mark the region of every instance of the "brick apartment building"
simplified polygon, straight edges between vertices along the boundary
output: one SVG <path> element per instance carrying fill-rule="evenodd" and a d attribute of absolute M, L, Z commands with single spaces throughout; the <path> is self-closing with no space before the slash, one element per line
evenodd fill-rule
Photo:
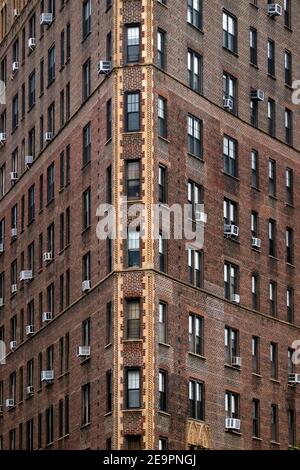
<path fill-rule="evenodd" d="M 0 338 L 6 345 L 6 364 L 0 365 L 0 445 L 2 449 L 284 449 L 298 447 L 300 436 L 300 368 L 293 363 L 293 342 L 300 339 L 299 284 L 300 234 L 300 156 L 299 107 L 292 102 L 292 82 L 300 77 L 300 49 L 296 27 L 300 24 L 300 1 L 234 0 L 1 0 L 0 79 L 6 82 L 6 105 L 0 104 Z M 124 195 L 131 203 L 190 204 L 194 226 L 206 220 L 203 250 L 186 249 L 185 240 L 141 240 L 136 230 L 129 230 L 128 240 L 99 240 L 96 234 L 98 204 L 112 203 L 117 210 Z M 198 203 L 204 204 L 204 211 L 195 210 Z M 148 230 L 153 221 L 149 210 Z"/>

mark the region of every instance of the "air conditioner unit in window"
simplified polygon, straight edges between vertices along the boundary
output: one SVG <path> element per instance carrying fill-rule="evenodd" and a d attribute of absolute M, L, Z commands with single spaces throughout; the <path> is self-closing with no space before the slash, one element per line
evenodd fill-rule
<path fill-rule="evenodd" d="M 20 281 L 28 281 L 33 279 L 33 274 L 32 270 L 25 270 L 20 272 Z"/>
<path fill-rule="evenodd" d="M 13 183 L 14 182 L 18 180 L 18 173 L 16 172 L 10 172 L 10 179 Z"/>
<path fill-rule="evenodd" d="M 43 255 L 43 261 L 46 263 L 48 263 L 52 261 L 53 259 L 52 252 L 45 252 Z"/>
<path fill-rule="evenodd" d="M 29 336 L 34 334 L 34 325 L 27 325 L 26 328 L 26 335 Z"/>
<path fill-rule="evenodd" d="M 240 295 L 236 294 L 233 294 L 231 297 L 231 301 L 234 303 L 239 304 L 240 302 Z"/>
<path fill-rule="evenodd" d="M 237 367 L 241 367 L 242 363 L 242 358 L 240 357 L 232 357 L 232 366 Z"/>
<path fill-rule="evenodd" d="M 227 236 L 233 236 L 238 237 L 239 235 L 239 227 L 235 225 L 229 224 L 225 224 L 224 227 L 224 235 Z"/>
<path fill-rule="evenodd" d="M 85 280 L 84 282 L 83 280 L 82 287 L 82 291 L 85 292 L 89 291 L 91 288 L 91 281 L 89 280 Z"/>
<path fill-rule="evenodd" d="M 44 324 L 45 323 L 50 322 L 52 319 L 52 312 L 43 312 L 42 320 Z"/>
<path fill-rule="evenodd" d="M 53 21 L 53 14 L 51 13 L 45 13 L 45 12 L 40 15 L 40 25 L 42 26 L 46 25 L 50 25 Z"/>
<path fill-rule="evenodd" d="M 32 37 L 28 39 L 28 46 L 30 50 L 34 50 L 36 46 L 36 38 L 34 37 Z"/>
<path fill-rule="evenodd" d="M 11 238 L 15 239 L 16 237 L 17 239 L 17 228 L 12 228 L 11 231 Z"/>
<path fill-rule="evenodd" d="M 4 306 L 4 299 L 2 298 L 0 298 L 0 308 Z"/>
<path fill-rule="evenodd" d="M 31 385 L 29 386 L 27 386 L 27 395 L 33 395 L 34 391 L 34 387 Z"/>
<path fill-rule="evenodd" d="M 54 134 L 53 132 L 46 132 L 44 136 L 45 142 L 49 142 L 53 140 Z"/>
<path fill-rule="evenodd" d="M 33 156 L 29 155 L 30 156 L 25 156 L 25 166 L 29 167 L 30 166 L 33 164 Z"/>
<path fill-rule="evenodd" d="M 77 351 L 76 353 L 77 357 L 88 357 L 90 356 L 91 350 L 90 346 L 79 346 L 77 347 Z"/>
<path fill-rule="evenodd" d="M 12 284 L 11 287 L 11 293 L 14 294 L 17 292 L 17 284 Z"/>
<path fill-rule="evenodd" d="M 227 98 L 225 99 L 224 100 L 224 109 L 231 110 L 233 110 L 233 105 L 234 107 L 233 100 L 228 98 Z"/>
<path fill-rule="evenodd" d="M 195 214 L 195 218 L 196 222 L 201 222 L 206 224 L 207 222 L 207 214 L 201 211 L 197 211 L 196 209 Z"/>
<path fill-rule="evenodd" d="M 4 253 L 4 243 L 0 243 L 0 254 L 3 253 Z"/>
<path fill-rule="evenodd" d="M 255 248 L 260 249 L 261 247 L 261 239 L 253 237 L 252 238 L 252 247 Z"/>
<path fill-rule="evenodd" d="M 41 381 L 44 382 L 52 382 L 54 379 L 54 371 L 52 370 L 41 371 Z"/>
<path fill-rule="evenodd" d="M 251 100 L 254 101 L 264 101 L 265 95 L 263 91 L 261 90 L 253 90 L 255 91 L 251 91 Z"/>
<path fill-rule="evenodd" d="M 300 374 L 289 374 L 288 381 L 289 384 L 294 385 L 300 384 Z"/>
<path fill-rule="evenodd" d="M 226 418 L 225 423 L 225 427 L 226 429 L 235 430 L 239 431 L 240 429 L 240 423 L 241 425 L 240 419 L 228 418 Z"/>
<path fill-rule="evenodd" d="M 100 61 L 98 65 L 98 70 L 97 68 L 98 74 L 109 74 L 111 72 L 112 68 L 112 62 L 110 61 Z"/>
<path fill-rule="evenodd" d="M 14 61 L 12 65 L 12 69 L 13 73 L 17 72 L 19 69 L 19 63 L 18 61 Z"/>
<path fill-rule="evenodd" d="M 14 399 L 10 398 L 8 399 L 6 399 L 6 408 L 13 408 L 15 406 L 15 402 Z"/>
<path fill-rule="evenodd" d="M 1 132 L 0 135 L 0 144 L 4 145 L 4 144 L 6 141 L 6 134 L 5 132 Z"/>
<path fill-rule="evenodd" d="M 277 3 L 273 3 L 275 4 L 269 4 L 267 5 L 268 11 L 268 15 L 273 16 L 281 16 L 282 14 L 282 6 Z"/>
<path fill-rule="evenodd" d="M 13 351 L 17 348 L 17 342 L 15 341 L 11 341 L 10 344 L 10 350 Z"/>

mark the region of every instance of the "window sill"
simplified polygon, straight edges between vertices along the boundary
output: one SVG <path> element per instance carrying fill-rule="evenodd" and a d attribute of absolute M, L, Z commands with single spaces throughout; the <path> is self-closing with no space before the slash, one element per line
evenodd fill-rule
<path fill-rule="evenodd" d="M 45 445 L 45 449 L 46 449 L 53 446 L 54 442 L 51 442 Z"/>
<path fill-rule="evenodd" d="M 53 197 L 51 200 L 47 202 L 46 207 L 48 208 L 50 205 L 54 203 L 55 199 Z"/>
<path fill-rule="evenodd" d="M 289 26 L 288 25 L 284 25 L 284 28 L 290 32 L 291 33 L 293 33 L 293 29 Z"/>
<path fill-rule="evenodd" d="M 46 87 L 46 89 L 49 89 L 55 81 L 55 77 L 49 82 L 48 83 Z"/>
<path fill-rule="evenodd" d="M 158 139 L 162 141 L 163 142 L 168 143 L 166 144 L 170 144 L 170 140 L 166 137 L 164 137 L 160 135 L 158 135 Z"/>
<path fill-rule="evenodd" d="M 261 442 L 264 440 L 262 438 L 254 436 L 252 436 L 252 439 L 255 441 Z"/>
<path fill-rule="evenodd" d="M 91 160 L 88 161 L 82 165 L 82 170 L 86 169 L 91 163 Z"/>
<path fill-rule="evenodd" d="M 225 432 L 231 434 L 241 437 L 242 435 L 242 433 L 238 431 L 231 429 L 225 429 Z"/>
<path fill-rule="evenodd" d="M 143 408 L 141 407 L 139 408 L 125 408 L 121 410 L 124 412 L 128 413 L 135 412 L 133 413 L 142 412 Z"/>
<path fill-rule="evenodd" d="M 144 341 L 141 339 L 123 339 L 122 342 L 125 343 L 141 343 Z"/>
<path fill-rule="evenodd" d="M 262 375 L 254 372 L 252 372 L 252 376 L 256 377 L 257 378 L 262 379 Z"/>
<path fill-rule="evenodd" d="M 224 366 L 225 368 L 238 371 L 239 372 L 241 372 L 241 367 L 234 366 L 228 363 L 225 363 Z"/>
<path fill-rule="evenodd" d="M 132 131 L 128 131 L 124 130 L 123 133 L 123 135 L 130 136 L 140 135 L 143 132 L 140 130 Z"/>
<path fill-rule="evenodd" d="M 190 153 L 191 152 L 187 152 L 187 155 L 192 157 L 204 163 L 204 160 L 202 155 L 198 155 L 200 156 Z"/>
<path fill-rule="evenodd" d="M 171 417 L 171 414 L 165 411 L 159 410 L 158 409 L 158 414 L 166 417 Z"/>
<path fill-rule="evenodd" d="M 261 192 L 259 188 L 252 185 L 250 186 L 251 188 L 252 189 L 258 192 Z"/>
<path fill-rule="evenodd" d="M 237 182 L 239 183 L 240 182 L 240 178 L 237 177 L 227 172 L 223 171 L 223 175 L 226 176 L 227 176 L 233 179 Z"/>
<path fill-rule="evenodd" d="M 104 415 L 105 418 L 108 417 L 112 416 L 112 411 L 110 411 L 105 414 Z"/>
<path fill-rule="evenodd" d="M 171 345 L 167 343 L 159 342 L 158 341 L 159 346 L 161 346 L 165 348 L 169 348 L 167 349 L 171 348 Z"/>
<path fill-rule="evenodd" d="M 282 445 L 279 443 L 281 442 L 274 441 L 273 442 L 271 439 L 270 444 L 278 446 Z"/>
<path fill-rule="evenodd" d="M 204 33 L 203 29 L 198 27 L 191 23 L 187 21 L 187 24 L 193 29 L 199 33 L 204 34 Z"/>
<path fill-rule="evenodd" d="M 86 358 L 81 360 L 80 363 L 81 366 L 86 365 L 89 361 L 90 363 L 91 357 L 88 357 Z"/>
<path fill-rule="evenodd" d="M 112 141 L 112 137 L 108 138 L 110 139 L 107 139 L 106 143 L 105 141 L 105 146 L 108 146 Z"/>
<path fill-rule="evenodd" d="M 88 422 L 88 423 L 83 424 L 80 426 L 80 430 L 84 430 L 90 427 L 91 423 L 92 422 Z"/>
<path fill-rule="evenodd" d="M 208 359 L 204 356 L 196 353 L 190 352 L 188 352 L 188 355 L 194 357 L 196 357 L 204 361 L 205 361 Z"/>
<path fill-rule="evenodd" d="M 250 62 L 250 66 L 256 69 L 256 70 L 260 70 L 259 69 L 258 65 Z"/>
<path fill-rule="evenodd" d="M 82 230 L 81 234 L 83 237 L 86 233 L 90 232 L 91 226 L 90 224 L 89 226 L 88 226 Z"/>
<path fill-rule="evenodd" d="M 233 51 L 229 49 L 224 46 L 222 46 L 223 50 L 228 52 L 230 54 L 236 57 L 237 59 L 239 56 L 239 54 L 235 51 Z"/>
<path fill-rule="evenodd" d="M 28 221 L 27 228 L 29 228 L 35 221 L 35 219 L 32 219 L 29 223 Z"/>
<path fill-rule="evenodd" d="M 62 436 L 57 439 L 59 443 L 61 441 L 62 441 L 67 438 L 69 438 L 69 434 L 65 434 L 67 435 Z"/>
<path fill-rule="evenodd" d="M 106 349 L 106 350 L 111 348 L 112 347 L 112 343 L 110 343 L 106 345 L 104 349 Z"/>
<path fill-rule="evenodd" d="M 269 259 L 270 259 L 277 262 L 278 261 L 280 260 L 275 256 L 271 255 L 268 255 Z"/>
<path fill-rule="evenodd" d="M 233 238 L 233 236 L 228 236 L 224 235 L 224 240 L 228 240 L 237 244 L 240 245 L 240 241 L 236 238 Z"/>
<path fill-rule="evenodd" d="M 81 43 L 82 45 L 91 35 L 91 31 L 90 31 L 82 38 Z"/>
<path fill-rule="evenodd" d="M 294 264 L 288 262 L 286 263 L 287 267 L 294 269 L 296 268 Z"/>
<path fill-rule="evenodd" d="M 281 383 L 278 379 L 272 379 L 271 377 L 270 381 L 275 384 L 278 385 L 282 384 Z"/>
<path fill-rule="evenodd" d="M 251 249 L 252 251 L 260 254 L 261 253 L 261 249 L 259 248 L 251 247 Z"/>
<path fill-rule="evenodd" d="M 276 76 L 272 74 L 268 73 L 267 76 L 273 80 L 276 80 Z"/>

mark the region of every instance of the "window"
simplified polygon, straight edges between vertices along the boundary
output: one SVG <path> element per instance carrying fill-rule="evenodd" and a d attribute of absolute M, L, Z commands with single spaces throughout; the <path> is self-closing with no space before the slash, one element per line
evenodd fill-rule
<path fill-rule="evenodd" d="M 82 346 L 90 346 L 90 337 L 91 323 L 90 318 L 82 322 Z"/>
<path fill-rule="evenodd" d="M 252 126 L 257 128 L 258 126 L 258 100 L 252 99 L 251 97 L 250 102 L 250 121 Z"/>
<path fill-rule="evenodd" d="M 274 281 L 270 281 L 269 286 L 269 312 L 271 316 L 276 316 L 277 312 L 277 285 Z"/>
<path fill-rule="evenodd" d="M 29 94 L 28 98 L 29 102 L 29 109 L 30 109 L 34 106 L 36 99 L 36 94 L 35 89 L 36 91 L 36 86 L 35 71 L 34 71 L 30 74 L 29 79 L 28 94 Z"/>
<path fill-rule="evenodd" d="M 268 167 L 269 187 L 269 195 L 275 197 L 276 197 L 276 163 L 274 160 L 270 159 L 269 158 Z"/>
<path fill-rule="evenodd" d="M 158 198 L 160 203 L 166 203 L 167 199 L 167 191 L 166 176 L 167 170 L 165 166 L 159 165 L 158 186 L 159 184 L 159 196 Z"/>
<path fill-rule="evenodd" d="M 106 60 L 111 62 L 112 60 L 112 35 L 111 30 L 106 36 Z"/>
<path fill-rule="evenodd" d="M 158 135 L 163 138 L 167 138 L 167 100 L 159 95 L 158 100 Z"/>
<path fill-rule="evenodd" d="M 252 433 L 253 437 L 260 438 L 260 401 L 256 399 L 253 399 L 252 404 Z"/>
<path fill-rule="evenodd" d="M 113 303 L 109 302 L 106 307 L 106 342 L 107 344 L 111 344 L 113 341 L 113 311 L 112 304 Z"/>
<path fill-rule="evenodd" d="M 12 105 L 12 131 L 13 131 L 17 128 L 19 119 L 18 101 L 18 94 L 13 98 Z"/>
<path fill-rule="evenodd" d="M 257 274 L 253 274 L 251 278 L 252 297 L 252 309 L 257 310 L 259 310 L 259 278 Z"/>
<path fill-rule="evenodd" d="M 55 171 L 54 162 L 48 167 L 47 172 L 47 203 L 50 203 L 53 199 L 54 201 L 54 187 L 55 175 Z"/>
<path fill-rule="evenodd" d="M 284 0 L 284 23 L 286 27 L 291 28 L 291 0 Z"/>
<path fill-rule="evenodd" d="M 189 317 L 189 352 L 199 355 L 203 356 L 204 352 L 204 321 L 203 317 L 201 317 L 195 314 L 190 314 Z"/>
<path fill-rule="evenodd" d="M 159 235 L 159 270 L 162 272 L 166 272 L 167 266 L 167 240 L 161 232 Z"/>
<path fill-rule="evenodd" d="M 112 411 L 112 395 L 113 391 L 112 386 L 112 381 L 113 375 L 112 377 L 112 372 L 111 370 L 106 373 L 106 412 L 109 413 Z"/>
<path fill-rule="evenodd" d="M 26 449 L 29 450 L 33 450 L 34 448 L 34 425 L 33 418 L 31 418 L 26 424 Z"/>
<path fill-rule="evenodd" d="M 83 230 L 87 229 L 91 224 L 91 191 L 89 187 L 83 194 L 82 201 L 82 208 L 83 206 L 82 213 L 83 211 L 82 220 Z"/>
<path fill-rule="evenodd" d="M 160 437 L 159 440 L 159 450 L 161 451 L 168 450 L 168 439 L 166 438 Z"/>
<path fill-rule="evenodd" d="M 140 96 L 139 92 L 135 92 L 133 93 L 126 93 L 126 110 L 125 131 L 128 132 L 133 132 L 140 131 Z"/>
<path fill-rule="evenodd" d="M 127 339 L 139 339 L 141 336 L 141 329 L 140 306 L 140 301 L 138 300 L 127 300 L 126 305 L 126 310 L 127 318 L 126 327 Z"/>
<path fill-rule="evenodd" d="M 293 355 L 294 357 L 295 350 L 291 348 L 288 348 L 288 374 L 294 374 L 295 372 L 295 364 L 293 360 Z"/>
<path fill-rule="evenodd" d="M 188 185 L 188 202 L 190 206 L 189 209 L 189 217 L 193 220 L 197 220 L 199 217 L 199 212 L 201 212 L 199 205 L 203 204 L 203 191 L 202 187 L 195 183 L 189 180 Z"/>
<path fill-rule="evenodd" d="M 275 257 L 276 255 L 276 221 L 270 219 L 269 222 L 268 226 L 269 240 L 269 255 Z"/>
<path fill-rule="evenodd" d="M 294 241 L 294 233 L 292 229 L 288 228 L 286 230 L 286 262 L 289 264 L 293 264 L 294 262 L 294 244 L 293 239 Z"/>
<path fill-rule="evenodd" d="M 135 229 L 129 229 L 128 232 L 128 267 L 139 267 L 140 265 L 140 234 L 139 230 Z"/>
<path fill-rule="evenodd" d="M 33 386 L 34 382 L 34 359 L 31 359 L 31 360 L 27 362 L 27 385 L 28 387 Z"/>
<path fill-rule="evenodd" d="M 284 59 L 285 77 L 285 83 L 286 85 L 291 86 L 292 84 L 292 55 L 290 51 L 286 50 L 285 49 Z"/>
<path fill-rule="evenodd" d="M 275 45 L 274 41 L 269 39 L 268 42 L 268 74 L 272 76 L 275 76 Z"/>
<path fill-rule="evenodd" d="M 239 398 L 240 398 L 238 394 L 228 391 L 226 391 L 225 396 L 225 407 L 226 417 L 229 418 L 239 419 Z"/>
<path fill-rule="evenodd" d="M 223 47 L 230 51 L 231 52 L 236 53 L 237 51 L 237 21 L 236 17 L 225 11 L 223 11 Z"/>
<path fill-rule="evenodd" d="M 188 251 L 188 272 L 189 280 L 190 284 L 191 284 L 197 287 L 202 287 L 203 281 L 203 253 L 200 251 L 193 248 L 189 248 Z"/>
<path fill-rule="evenodd" d="M 289 442 L 289 446 L 294 447 L 298 446 L 297 445 L 296 438 L 296 413 L 294 409 L 288 409 L 288 430 Z"/>
<path fill-rule="evenodd" d="M 34 221 L 35 213 L 35 186 L 33 185 L 29 188 L 28 193 L 28 224 L 29 224 Z"/>
<path fill-rule="evenodd" d="M 48 445 L 52 443 L 53 441 L 53 407 L 51 407 L 46 410 L 46 445 Z"/>
<path fill-rule="evenodd" d="M 90 384 L 87 384 L 82 387 L 82 426 L 86 425 L 90 423 Z"/>
<path fill-rule="evenodd" d="M 277 443 L 279 439 L 278 426 L 278 405 L 271 404 L 271 441 Z"/>
<path fill-rule="evenodd" d="M 227 109 L 233 114 L 237 114 L 237 80 L 233 77 L 227 73 L 223 72 L 223 99 L 225 104 L 225 100 L 230 100 L 230 105 Z"/>
<path fill-rule="evenodd" d="M 195 117 L 189 114 L 187 118 L 188 134 L 188 153 L 189 153 L 197 157 L 202 157 L 202 121 Z"/>
<path fill-rule="evenodd" d="M 40 62 L 40 95 L 42 95 L 44 91 L 44 60 L 43 58 Z"/>
<path fill-rule="evenodd" d="M 293 170 L 289 168 L 286 168 L 286 203 L 290 205 L 293 205 Z"/>
<path fill-rule="evenodd" d="M 292 288 L 288 288 L 286 292 L 286 296 L 287 314 L 287 320 L 289 323 L 293 323 L 294 319 L 294 292 Z"/>
<path fill-rule="evenodd" d="M 83 281 L 91 280 L 91 261 L 90 252 L 87 253 L 87 254 L 83 256 L 82 261 L 82 271 Z"/>
<path fill-rule="evenodd" d="M 223 207 L 224 211 L 224 226 L 229 225 L 233 225 L 237 226 L 238 222 L 238 204 L 228 199 L 224 199 L 224 203 Z"/>
<path fill-rule="evenodd" d="M 34 252 L 35 254 L 34 246 L 34 242 L 32 242 L 28 247 L 28 269 L 33 272 L 32 273 L 34 276 Z"/>
<path fill-rule="evenodd" d="M 129 409 L 134 408 L 140 408 L 141 406 L 141 400 L 140 377 L 140 370 L 138 369 L 127 369 L 126 373 L 127 377 L 126 376 L 127 392 L 127 403 L 126 407 Z"/>
<path fill-rule="evenodd" d="M 224 265 L 224 295 L 226 299 L 231 300 L 232 300 L 233 296 L 237 294 L 238 282 L 238 268 L 235 266 L 231 264 L 226 262 Z"/>
<path fill-rule="evenodd" d="M 91 0 L 84 0 L 83 3 L 82 22 L 83 39 L 84 39 L 88 36 L 91 31 L 91 18 L 92 14 L 91 7 Z"/>
<path fill-rule="evenodd" d="M 187 3 L 187 22 L 193 26 L 199 29 L 202 29 L 203 24 L 202 23 L 203 20 L 202 15 L 202 10 L 203 6 L 202 4 L 202 0 L 188 0 Z"/>
<path fill-rule="evenodd" d="M 140 26 L 138 25 L 133 25 L 131 26 L 127 26 L 126 29 L 126 41 L 127 39 L 126 45 L 126 49 L 127 63 L 130 63 L 139 62 L 140 58 Z"/>
<path fill-rule="evenodd" d="M 258 153 L 256 150 L 252 150 L 251 153 L 251 186 L 254 188 L 258 189 L 259 187 L 259 164 Z"/>
<path fill-rule="evenodd" d="M 254 336 L 252 338 L 252 372 L 256 374 L 259 374 L 260 372 L 260 341 L 258 337 Z"/>
<path fill-rule="evenodd" d="M 63 30 L 60 35 L 60 63 L 61 69 L 64 66 L 65 62 L 65 31 Z"/>
<path fill-rule="evenodd" d="M 53 45 L 48 51 L 48 87 L 55 79 L 55 45 Z"/>
<path fill-rule="evenodd" d="M 287 109 L 285 109 L 285 142 L 289 145 L 293 145 L 293 114 L 291 110 Z"/>
<path fill-rule="evenodd" d="M 250 63 L 257 66 L 257 30 L 254 28 L 250 28 Z"/>
<path fill-rule="evenodd" d="M 203 92 L 202 91 L 202 58 L 198 54 L 191 50 L 188 50 L 188 73 L 189 87 L 195 91 L 199 93 Z"/>
<path fill-rule="evenodd" d="M 275 137 L 276 130 L 275 111 L 275 104 L 274 100 L 270 99 L 268 101 L 268 132 L 271 136 Z"/>
<path fill-rule="evenodd" d="M 55 132 L 55 105 L 53 102 L 48 108 L 48 131 L 54 134 Z"/>
<path fill-rule="evenodd" d="M 140 190 L 141 192 L 140 183 L 140 161 L 138 160 L 133 160 L 131 161 L 127 161 L 126 163 L 127 185 L 127 195 L 128 199 L 139 199 L 140 197 Z"/>
<path fill-rule="evenodd" d="M 28 151 L 29 155 L 35 158 L 35 127 L 34 127 L 29 131 L 28 138 Z"/>
<path fill-rule="evenodd" d="M 224 168 L 224 172 L 225 172 L 233 176 L 237 176 L 237 142 L 233 139 L 227 136 L 224 136 L 223 141 L 223 150 Z"/>
<path fill-rule="evenodd" d="M 107 102 L 106 107 L 106 117 L 107 129 L 106 127 L 107 133 L 107 141 L 109 141 L 112 137 L 112 102 L 110 98 Z"/>
<path fill-rule="evenodd" d="M 193 419 L 204 421 L 205 420 L 204 405 L 204 383 L 193 380 L 189 380 L 189 417 Z"/>
<path fill-rule="evenodd" d="M 64 188 L 65 184 L 65 161 L 64 152 L 62 151 L 60 155 L 60 190 L 62 190 Z"/>
<path fill-rule="evenodd" d="M 163 411 L 166 412 L 167 410 L 167 372 L 159 370 L 159 411 Z"/>
<path fill-rule="evenodd" d="M 71 155 L 70 154 L 70 146 L 69 144 L 66 148 L 66 185 L 70 184 L 70 177 L 71 175 L 70 170 L 71 172 L 70 163 L 70 159 Z"/>
<path fill-rule="evenodd" d="M 127 435 L 126 437 L 125 435 L 125 440 L 126 450 L 132 450 L 130 451 L 141 450 L 142 448 L 142 443 L 141 436 L 139 435 Z"/>
<path fill-rule="evenodd" d="M 71 56 L 71 26 L 69 22 L 66 27 L 66 63 L 70 60 Z"/>
<path fill-rule="evenodd" d="M 89 59 L 84 63 L 82 72 L 83 92 L 83 101 L 84 101 L 90 96 L 91 92 L 91 60 Z"/>
<path fill-rule="evenodd" d="M 225 327 L 225 362 L 228 364 L 232 364 L 234 358 L 239 356 L 239 335 L 238 331 L 229 327 Z"/>
<path fill-rule="evenodd" d="M 83 165 L 85 165 L 90 162 L 91 158 L 91 123 L 88 123 L 83 129 Z"/>
<path fill-rule="evenodd" d="M 5 194 L 5 180 L 6 176 L 5 169 L 5 164 L 3 164 L 0 168 L 0 197 L 2 198 Z"/>
<path fill-rule="evenodd" d="M 158 317 L 159 329 L 159 343 L 164 344 L 168 343 L 167 342 L 167 306 L 164 302 L 159 302 L 159 313 Z"/>
<path fill-rule="evenodd" d="M 270 358 L 271 374 L 271 378 L 275 380 L 279 379 L 278 378 L 278 348 L 277 344 L 273 343 L 271 343 L 270 346 Z"/>
<path fill-rule="evenodd" d="M 165 42 L 166 34 L 164 31 L 160 30 L 158 30 L 157 37 L 157 64 L 160 69 L 165 69 L 165 61 L 166 63 L 165 54 Z"/>

